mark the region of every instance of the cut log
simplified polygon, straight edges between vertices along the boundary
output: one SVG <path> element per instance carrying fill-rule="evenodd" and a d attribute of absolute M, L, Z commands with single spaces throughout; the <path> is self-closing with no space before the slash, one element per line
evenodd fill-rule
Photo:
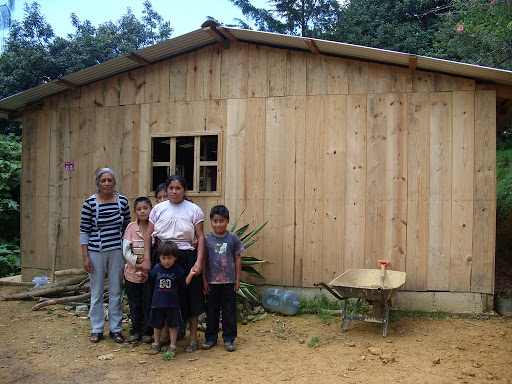
<path fill-rule="evenodd" d="M 8 280 L 0 280 L 0 286 L 14 286 L 33 287 L 35 283 L 31 282 L 23 282 Z"/>
<path fill-rule="evenodd" d="M 84 269 L 76 268 L 74 269 L 70 269 L 55 271 L 55 273 L 54 273 L 56 277 L 64 276 L 77 275 L 87 275 L 87 273 Z"/>
<path fill-rule="evenodd" d="M 85 290 L 90 289 L 90 284 L 88 283 L 86 284 L 79 284 L 67 286 L 53 286 L 49 285 L 42 287 L 39 289 L 35 289 L 28 291 L 21 292 L 12 294 L 6 294 L 2 296 L 6 300 L 13 300 L 32 299 L 36 296 L 44 296 L 70 292 L 75 291 L 80 289 Z"/>
<path fill-rule="evenodd" d="M 91 294 L 92 293 L 88 292 L 80 295 L 63 297 L 49 300 L 36 304 L 32 309 L 34 311 L 40 310 L 39 309 L 50 305 L 59 304 L 70 302 L 79 301 L 85 300 L 90 298 Z M 107 291 L 108 287 L 106 284 L 104 287 L 104 292 Z"/>

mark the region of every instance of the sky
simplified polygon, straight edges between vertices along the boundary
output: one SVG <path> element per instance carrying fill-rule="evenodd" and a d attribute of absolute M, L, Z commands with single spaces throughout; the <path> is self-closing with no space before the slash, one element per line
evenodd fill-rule
<path fill-rule="evenodd" d="M 45 19 L 52 27 L 56 35 L 66 37 L 68 33 L 73 33 L 74 29 L 71 24 L 70 14 L 75 13 L 81 21 L 90 20 L 93 25 L 97 26 L 107 21 L 116 21 L 126 13 L 128 6 L 137 18 L 141 19 L 144 0 L 40 0 L 36 0 Z M 210 16 L 225 24 L 236 24 L 233 20 L 237 17 L 246 20 L 239 8 L 234 5 L 228 0 L 150 0 L 154 10 L 160 14 L 164 20 L 169 21 L 174 30 L 171 37 L 176 37 L 198 29 L 205 20 Z M 33 1 L 16 0 L 13 15 L 13 19 L 20 21 L 24 18 L 25 3 L 32 3 Z M 251 4 L 259 8 L 270 8 L 266 0 L 251 0 Z"/>

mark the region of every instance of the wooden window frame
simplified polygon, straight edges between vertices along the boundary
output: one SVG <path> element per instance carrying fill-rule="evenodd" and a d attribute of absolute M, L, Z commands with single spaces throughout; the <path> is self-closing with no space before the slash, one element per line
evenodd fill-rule
<path fill-rule="evenodd" d="M 198 132 L 181 132 L 150 134 L 151 144 L 151 178 L 150 182 L 153 186 L 153 168 L 157 166 L 169 166 L 171 170 L 176 170 L 176 138 L 181 137 L 194 137 L 194 158 L 193 181 L 194 187 L 199 188 L 200 182 L 200 170 L 201 166 L 216 166 L 217 170 L 216 191 L 202 191 L 189 189 L 186 194 L 189 196 L 221 196 L 221 177 L 222 131 L 202 131 Z M 200 141 L 203 136 L 217 136 L 217 161 L 201 161 L 200 156 Z M 153 144 L 153 138 L 170 137 L 170 157 L 169 162 L 153 162 L 153 156 L 154 147 Z M 154 196 L 154 189 L 150 194 Z"/>

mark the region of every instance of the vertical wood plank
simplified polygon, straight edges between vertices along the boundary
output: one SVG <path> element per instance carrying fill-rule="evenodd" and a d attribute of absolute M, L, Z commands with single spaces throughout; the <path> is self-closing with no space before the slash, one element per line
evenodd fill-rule
<path fill-rule="evenodd" d="M 430 93 L 430 167 L 429 171 L 430 177 L 429 183 L 430 189 L 429 216 L 428 275 L 427 290 L 441 291 L 449 289 L 451 213 L 452 158 L 452 119 L 453 115 L 452 104 L 452 96 L 451 92 Z"/>
<path fill-rule="evenodd" d="M 266 215 L 264 208 L 264 193 L 262 193 L 265 176 L 265 162 L 266 156 L 265 152 L 266 134 L 266 100 L 263 98 L 251 98 L 247 100 L 247 106 L 245 115 L 246 127 L 244 145 L 244 150 L 237 156 L 243 156 L 245 167 L 245 171 L 244 188 L 245 190 L 244 213 L 242 217 L 243 224 L 249 224 L 251 229 L 255 229 L 265 221 L 269 219 Z M 254 244 L 246 254 L 268 260 L 268 253 L 262 251 L 269 249 L 266 239 L 270 231 L 270 223 L 262 230 L 262 239 Z M 255 268 L 261 272 L 265 278 L 269 277 L 266 271 L 273 266 L 271 264 Z M 246 281 L 252 283 L 261 284 L 263 281 L 259 278 L 248 276 Z M 228 167 L 223 167 L 224 173 L 226 173 Z M 242 212 L 240 210 L 236 217 Z M 221 102 L 226 105 L 226 101 Z"/>
<path fill-rule="evenodd" d="M 387 65 L 376 63 L 368 63 L 369 71 L 369 77 L 370 93 L 390 93 L 392 87 L 391 74 L 391 70 L 389 65 Z"/>
<path fill-rule="evenodd" d="M 229 63 L 229 87 L 228 98 L 237 98 L 242 99 L 248 97 L 248 44 L 244 43 L 232 42 L 230 50 Z"/>
<path fill-rule="evenodd" d="M 268 95 L 272 97 L 273 96 L 284 96 L 286 93 L 287 71 L 287 51 L 283 49 L 270 49 L 268 52 Z"/>
<path fill-rule="evenodd" d="M 125 194 L 123 183 L 123 154 L 125 146 L 124 143 L 124 106 L 118 106 L 116 107 L 110 107 L 106 108 L 109 121 L 108 125 L 109 135 L 109 141 L 107 145 L 108 151 L 108 157 L 107 161 L 109 165 L 119 177 L 116 187 L 120 193 Z M 100 129 L 103 127 L 97 127 Z"/>
<path fill-rule="evenodd" d="M 367 165 L 366 186 L 365 244 L 364 257 L 364 262 L 365 268 L 378 268 L 377 261 L 384 258 L 384 248 L 386 217 L 386 161 L 387 117 L 387 108 L 388 104 L 387 95 L 383 94 L 369 94 L 367 100 L 367 142 L 366 161 Z"/>
<path fill-rule="evenodd" d="M 35 195 L 35 212 L 34 216 L 35 242 L 34 246 L 35 257 L 33 266 L 44 269 L 51 269 L 51 261 L 50 252 L 54 251 L 54 247 L 50 250 L 48 227 L 50 191 L 49 183 L 50 179 L 50 152 L 49 150 L 51 142 L 51 110 L 43 110 L 38 113 L 37 122 L 36 162 L 32 165 L 37 167 L 37 171 L 35 175 L 35 183 L 33 191 Z"/>
<path fill-rule="evenodd" d="M 348 90 L 349 94 L 369 94 L 369 63 L 353 60 L 348 60 Z"/>
<path fill-rule="evenodd" d="M 327 94 L 334 95 L 339 95 L 348 94 L 348 62 L 344 59 L 339 58 L 335 57 L 326 57 L 327 65 Z"/>
<path fill-rule="evenodd" d="M 304 148 L 306 148 L 306 107 L 305 96 L 296 96 L 287 98 L 287 125 L 295 127 L 295 210 L 294 214 L 295 220 L 295 234 L 294 243 L 295 253 L 293 265 L 293 282 L 295 286 L 302 286 L 303 278 L 303 271 L 305 255 L 305 228 L 310 228 L 305 224 L 304 217 L 306 180 L 305 175 L 305 164 L 306 158 Z"/>
<path fill-rule="evenodd" d="M 222 52 L 220 43 L 204 48 L 205 52 L 204 57 L 205 62 L 203 66 L 204 70 L 204 100 L 220 99 L 221 95 L 221 52 Z"/>
<path fill-rule="evenodd" d="M 226 100 L 214 99 L 216 100 L 210 100 L 207 102 L 206 130 L 220 131 L 226 128 L 227 122 L 227 104 Z"/>
<path fill-rule="evenodd" d="M 245 192 L 244 180 L 245 176 L 245 160 L 243 156 L 238 155 L 243 152 L 246 123 L 245 119 L 247 102 L 245 100 L 228 100 L 227 111 L 227 125 L 225 135 L 225 160 L 224 164 L 230 164 L 225 169 L 225 194 L 225 204 L 231 212 L 242 212 Z"/>
<path fill-rule="evenodd" d="M 22 146 L 21 177 L 21 189 L 20 193 L 21 207 L 20 211 L 21 227 L 20 229 L 22 234 L 20 241 L 21 255 L 21 264 L 22 268 L 32 268 L 35 264 L 35 210 L 36 200 L 35 195 L 37 164 L 36 152 L 37 148 L 38 120 L 39 111 L 26 111 L 23 115 Z M 26 272 L 22 269 L 23 275 L 23 279 L 26 280 L 25 276 Z"/>
<path fill-rule="evenodd" d="M 408 153 L 407 157 L 408 187 L 407 236 L 406 266 L 407 278 L 407 289 L 421 291 L 427 289 L 428 254 L 428 227 L 429 219 L 428 215 L 429 201 L 429 155 L 430 99 L 428 93 L 409 94 L 408 103 Z"/>
<path fill-rule="evenodd" d="M 474 91 L 453 92 L 453 157 L 452 198 L 451 256 L 450 265 L 450 291 L 470 292 L 473 246 L 473 198 L 474 154 L 474 139 L 475 135 L 474 128 L 475 111 L 474 106 Z"/>
<path fill-rule="evenodd" d="M 321 281 L 329 282 L 344 271 L 343 266 L 345 201 L 345 197 L 346 139 L 347 98 L 345 94 L 340 96 L 327 96 L 325 104 L 325 141 L 323 179 L 324 199 L 324 210 L 322 260 L 322 266 Z"/>
<path fill-rule="evenodd" d="M 142 104 L 140 110 L 140 128 L 138 134 L 139 149 L 138 170 L 139 174 L 137 179 L 138 183 L 138 195 L 147 195 L 152 190 L 151 185 L 151 177 L 152 179 L 151 170 L 151 144 L 150 127 L 151 125 L 150 104 Z M 130 109 L 130 113 L 134 113 L 134 111 Z M 134 123 L 134 129 L 137 124 Z M 166 104 L 162 103 L 160 104 L 164 105 Z"/>
<path fill-rule="evenodd" d="M 265 277 L 267 283 L 274 284 L 280 284 L 282 278 L 283 268 L 283 231 L 284 221 L 283 217 L 284 207 L 285 173 L 291 171 L 286 163 L 285 153 L 286 149 L 285 104 L 285 98 L 267 98 L 266 105 L 265 160 L 264 199 L 264 204 L 265 218 L 269 220 L 265 234 L 265 241 L 269 251 L 270 261 L 273 263 L 271 268 L 265 268 Z"/>
<path fill-rule="evenodd" d="M 166 103 L 170 101 L 170 59 L 162 62 L 154 64 L 151 68 L 152 68 L 153 82 L 152 86 L 147 85 L 146 91 L 151 90 L 153 97 L 153 101 L 159 103 Z"/>
<path fill-rule="evenodd" d="M 109 108 L 94 108 L 95 122 L 93 133 L 93 144 L 94 155 L 92 158 L 94 172 L 105 167 L 109 167 L 108 157 L 109 158 L 110 135 L 110 131 L 112 128 L 110 124 Z"/>
<path fill-rule="evenodd" d="M 287 86 L 286 84 L 287 95 L 294 95 L 298 96 L 302 95 L 306 95 L 306 53 L 288 50 L 287 55 Z"/>
<path fill-rule="evenodd" d="M 307 144 L 304 149 L 305 153 L 305 182 L 304 207 L 304 222 L 308 224 L 308 228 L 304 232 L 304 254 L 308 256 L 303 259 L 303 285 L 310 286 L 316 282 L 321 280 L 322 272 L 322 257 L 308 257 L 311 255 L 316 255 L 321 254 L 323 238 L 324 208 L 323 203 L 324 191 L 323 178 L 325 138 L 324 126 L 325 126 L 325 96 L 310 96 L 306 98 L 306 134 L 305 139 Z"/>
<path fill-rule="evenodd" d="M 412 71 L 406 68 L 391 66 L 390 72 L 391 78 L 391 92 L 396 93 L 408 93 L 412 92 Z"/>
<path fill-rule="evenodd" d="M 471 279 L 471 292 L 494 294 L 494 272 L 496 225 L 496 113 L 495 103 L 496 97 L 495 91 L 475 91 L 475 158 L 474 181 L 474 213 L 473 236 L 473 253 Z"/>
<path fill-rule="evenodd" d="M 306 89 L 307 95 L 325 95 L 327 92 L 327 61 L 325 56 L 317 54 L 311 54 L 307 53 L 306 56 Z"/>
<path fill-rule="evenodd" d="M 187 99 L 187 82 L 188 60 L 188 55 L 183 55 L 175 58 L 171 59 L 170 64 L 170 101 L 182 101 Z"/>
<path fill-rule="evenodd" d="M 390 270 L 406 271 L 407 223 L 407 129 L 407 93 L 402 93 L 388 95 L 387 114 L 386 177 L 386 199 L 385 230 L 384 259 L 390 260 Z"/>
<path fill-rule="evenodd" d="M 205 64 L 204 59 L 204 50 L 197 50 L 199 51 L 194 51 L 188 54 L 188 60 L 187 83 L 187 99 L 192 101 L 199 100 L 203 100 L 204 92 L 204 68 Z"/>
<path fill-rule="evenodd" d="M 364 268 L 365 230 L 365 209 L 366 173 L 366 142 L 367 108 L 366 95 L 348 95 L 347 100 L 346 148 L 345 187 L 345 216 L 344 220 L 345 224 L 344 245 L 344 269 L 359 268 Z"/>
<path fill-rule="evenodd" d="M 72 202 L 70 176 L 73 171 L 63 171 L 64 166 L 63 162 L 68 161 L 72 161 L 71 157 L 70 136 L 70 129 L 72 122 L 70 109 L 59 110 L 58 127 L 61 131 L 62 139 L 62 159 L 58 165 L 60 174 L 61 185 L 59 187 L 60 189 L 61 203 L 59 208 L 61 217 L 57 250 L 58 259 L 57 260 L 57 265 L 60 269 L 74 267 L 79 260 L 73 252 L 69 252 L 69 243 L 70 239 L 78 237 L 78 228 L 72 228 L 71 211 Z"/>
<path fill-rule="evenodd" d="M 415 70 L 412 75 L 412 86 L 413 92 L 417 93 L 428 92 L 435 92 L 435 77 L 434 73 Z"/>
<path fill-rule="evenodd" d="M 113 76 L 103 80 L 105 85 L 104 88 L 105 92 L 104 101 L 104 106 L 118 106 L 120 102 L 120 89 L 119 84 L 120 80 L 120 76 Z"/>
<path fill-rule="evenodd" d="M 268 63 L 269 59 L 269 48 L 264 46 L 251 44 L 248 48 L 248 97 L 269 97 L 269 76 L 274 75 L 270 72 Z M 282 74 L 285 75 L 286 71 Z"/>

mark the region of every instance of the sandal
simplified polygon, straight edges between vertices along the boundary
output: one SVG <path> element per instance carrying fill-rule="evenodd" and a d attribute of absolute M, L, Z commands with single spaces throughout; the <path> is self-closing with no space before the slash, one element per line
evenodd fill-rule
<path fill-rule="evenodd" d="M 112 339 L 116 342 L 118 343 L 122 343 L 124 342 L 124 338 L 121 332 L 114 332 L 110 331 L 109 334 Z"/>
<path fill-rule="evenodd" d="M 103 337 L 103 333 L 96 333 L 92 332 L 89 339 L 91 343 L 98 343 Z"/>
<path fill-rule="evenodd" d="M 186 347 L 185 352 L 187 353 L 191 353 L 197 350 L 198 348 L 198 344 L 188 344 Z"/>

